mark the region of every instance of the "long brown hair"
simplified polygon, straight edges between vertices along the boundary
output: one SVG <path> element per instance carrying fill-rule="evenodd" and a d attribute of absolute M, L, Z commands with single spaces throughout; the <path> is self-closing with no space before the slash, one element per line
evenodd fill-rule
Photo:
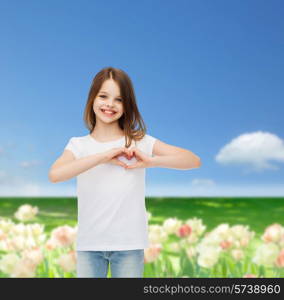
<path fill-rule="evenodd" d="M 120 127 L 124 132 L 126 138 L 125 147 L 130 147 L 132 140 L 137 141 L 142 139 L 146 133 L 146 126 L 140 114 L 136 103 L 136 99 L 134 90 L 131 79 L 129 77 L 123 70 L 111 67 L 106 67 L 97 73 L 92 82 L 89 92 L 87 102 L 85 107 L 84 116 L 84 121 L 87 128 L 92 132 L 95 127 L 96 121 L 96 116 L 93 110 L 93 103 L 101 87 L 105 80 L 111 79 L 115 81 L 120 88 L 120 94 L 123 100 L 124 113 L 118 121 Z M 136 125 L 139 127 L 135 129 Z"/>

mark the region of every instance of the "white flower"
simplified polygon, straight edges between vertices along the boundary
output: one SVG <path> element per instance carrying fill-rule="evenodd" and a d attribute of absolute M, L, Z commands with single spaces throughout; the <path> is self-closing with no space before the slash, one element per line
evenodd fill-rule
<path fill-rule="evenodd" d="M 150 243 L 155 244 L 157 243 L 158 244 L 163 242 L 167 240 L 168 237 L 167 232 L 166 233 L 162 226 L 156 224 L 154 225 L 149 225 L 149 231 L 148 235 Z"/>
<path fill-rule="evenodd" d="M 213 231 L 214 234 L 220 236 L 218 237 L 222 240 L 225 240 L 231 236 L 231 231 L 229 225 L 226 223 L 222 224 L 221 224 L 216 227 Z"/>
<path fill-rule="evenodd" d="M 16 251 L 23 251 L 21 250 L 25 249 L 26 244 L 26 240 L 24 236 L 19 235 L 12 237 L 10 240 L 10 246 Z"/>
<path fill-rule="evenodd" d="M 196 251 L 199 255 L 197 261 L 198 264 L 203 267 L 209 268 L 216 264 L 218 261 L 220 254 L 222 251 L 222 249 L 220 245 L 223 240 L 228 239 L 229 239 L 230 235 L 229 226 L 226 224 L 222 224 L 218 226 L 214 229 L 214 230 L 206 234 L 202 240 L 196 245 Z"/>
<path fill-rule="evenodd" d="M 27 227 L 22 223 L 17 223 L 19 224 L 14 224 L 11 228 L 9 234 L 13 236 L 14 235 L 27 236 L 28 234 L 28 233 L 26 229 Z"/>
<path fill-rule="evenodd" d="M 10 252 L 15 250 L 11 239 L 12 238 L 8 237 L 4 240 L 0 241 L 0 249 L 4 251 Z"/>
<path fill-rule="evenodd" d="M 9 233 L 11 228 L 16 224 L 9 219 L 0 218 L 0 226 L 1 230 L 5 233 Z"/>
<path fill-rule="evenodd" d="M 227 224 L 221 224 L 215 228 L 210 232 L 206 234 L 198 245 L 198 249 L 209 246 L 211 246 L 219 248 L 222 246 L 222 248 L 226 248 L 228 246 L 232 243 L 232 238 L 230 228 Z"/>
<path fill-rule="evenodd" d="M 284 249 L 284 233 L 283 233 L 279 242 L 278 243 L 279 247 L 282 249 Z"/>
<path fill-rule="evenodd" d="M 32 234 L 32 235 L 37 236 L 39 236 L 43 234 L 44 233 L 44 229 L 45 225 L 36 223 L 32 224 L 25 225 L 28 227 L 26 228 L 29 228 Z"/>
<path fill-rule="evenodd" d="M 20 206 L 14 215 L 16 219 L 20 220 L 21 221 L 25 221 L 32 220 L 38 212 L 38 207 L 32 207 L 31 205 L 27 204 Z"/>
<path fill-rule="evenodd" d="M 51 238 L 47 240 L 45 244 L 45 248 L 48 250 L 53 250 L 58 247 L 58 243 L 53 239 Z"/>
<path fill-rule="evenodd" d="M 25 249 L 22 253 L 22 258 L 25 259 L 29 260 L 31 263 L 32 264 L 36 265 L 35 266 L 41 263 L 44 258 L 43 254 L 40 248 L 38 247 L 36 247 L 32 249 Z"/>
<path fill-rule="evenodd" d="M 249 226 L 240 225 L 236 225 L 231 227 L 231 231 L 233 239 L 233 243 L 235 247 L 239 248 L 242 247 L 246 247 L 251 239 L 255 236 L 255 232 L 251 231 L 249 231 Z"/>
<path fill-rule="evenodd" d="M 71 272 L 75 270 L 76 268 L 76 263 L 77 259 L 76 252 L 72 250 L 69 253 L 61 255 L 57 260 L 57 262 L 60 266 L 65 272 Z"/>
<path fill-rule="evenodd" d="M 171 234 L 176 232 L 181 225 L 182 223 L 182 221 L 177 219 L 178 218 L 169 218 L 164 221 L 162 226 L 163 228 L 167 233 L 167 234 Z"/>
<path fill-rule="evenodd" d="M 36 223 L 32 224 L 30 224 L 26 225 L 27 229 L 28 233 L 29 231 L 29 237 L 30 235 L 33 239 L 35 244 L 42 244 L 46 239 L 46 234 L 44 232 L 44 225 Z"/>
<path fill-rule="evenodd" d="M 278 243 L 281 239 L 284 233 L 284 228 L 279 224 L 276 223 L 271 225 L 266 228 L 264 233 L 261 238 L 263 241 L 268 242 L 274 242 Z"/>
<path fill-rule="evenodd" d="M 233 249 L 231 252 L 231 256 L 237 261 L 241 260 L 244 256 L 244 254 L 243 250 L 239 249 Z"/>
<path fill-rule="evenodd" d="M 64 225 L 56 228 L 52 230 L 51 235 L 51 239 L 55 242 L 57 246 L 62 247 L 67 247 L 72 245 L 75 241 L 76 236 L 76 232 L 73 227 L 72 227 L 68 225 Z"/>
<path fill-rule="evenodd" d="M 3 240 L 5 240 L 7 236 L 7 235 L 0 227 L 0 241 Z"/>
<path fill-rule="evenodd" d="M 205 231 L 206 227 L 202 222 L 202 219 L 199 219 L 195 217 L 194 218 L 186 220 L 186 222 L 185 223 L 190 226 L 192 230 L 192 234 L 199 236 Z"/>
<path fill-rule="evenodd" d="M 9 254 L 4 255 L 0 261 L 0 270 L 5 273 L 10 274 L 11 274 L 15 266 L 19 263 L 20 259 L 20 258 L 17 254 L 13 253 L 9 253 Z"/>
<path fill-rule="evenodd" d="M 220 247 L 208 246 L 203 248 L 199 255 L 197 261 L 197 263 L 201 266 L 206 268 L 210 268 L 215 265 L 218 261 L 220 253 Z"/>
<path fill-rule="evenodd" d="M 146 263 L 150 263 L 156 260 L 158 257 L 162 249 L 162 245 L 160 244 L 150 244 L 150 246 L 148 248 L 144 249 L 144 262 Z"/>
<path fill-rule="evenodd" d="M 36 265 L 32 263 L 29 259 L 23 258 L 15 265 L 15 266 L 11 273 L 11 277 L 14 278 L 30 278 L 35 277 L 35 273 Z"/>
<path fill-rule="evenodd" d="M 269 266 L 273 266 L 276 259 L 280 250 L 278 246 L 276 244 L 272 243 L 264 243 L 266 244 L 261 244 L 256 250 L 254 257 L 252 259 L 253 262 L 259 265 Z"/>
<path fill-rule="evenodd" d="M 191 244 L 196 243 L 198 240 L 198 235 L 196 233 L 192 232 L 189 236 L 185 237 L 185 241 L 186 239 L 188 243 Z"/>

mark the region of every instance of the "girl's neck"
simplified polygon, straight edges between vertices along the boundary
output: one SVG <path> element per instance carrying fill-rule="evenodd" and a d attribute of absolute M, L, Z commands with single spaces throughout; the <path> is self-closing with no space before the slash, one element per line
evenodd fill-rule
<path fill-rule="evenodd" d="M 96 139 L 101 140 L 110 140 L 122 137 L 124 134 L 123 130 L 112 132 L 104 130 L 94 130 L 89 134 L 92 136 Z"/>
<path fill-rule="evenodd" d="M 117 121 L 110 124 L 106 124 L 102 122 L 99 120 L 97 120 L 95 127 L 90 134 L 92 136 L 96 139 L 99 140 L 112 140 L 124 136 L 124 132 L 120 127 Z"/>

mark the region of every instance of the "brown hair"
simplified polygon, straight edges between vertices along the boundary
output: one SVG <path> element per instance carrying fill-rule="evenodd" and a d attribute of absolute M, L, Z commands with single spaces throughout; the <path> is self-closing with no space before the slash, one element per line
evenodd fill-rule
<path fill-rule="evenodd" d="M 133 86 L 131 80 L 127 74 L 123 71 L 119 69 L 111 67 L 106 67 L 97 73 L 93 80 L 90 88 L 86 105 L 83 118 L 87 128 L 92 132 L 95 126 L 96 122 L 96 116 L 93 110 L 93 103 L 101 87 L 105 80 L 109 79 L 113 79 L 117 83 L 120 88 L 120 94 L 123 100 L 124 113 L 118 121 L 120 127 L 124 132 L 126 138 L 125 147 L 130 147 L 132 140 L 136 141 L 140 140 L 145 136 L 146 132 L 146 126 L 140 114 L 136 103 L 136 99 Z M 137 129 L 134 128 L 138 125 Z"/>

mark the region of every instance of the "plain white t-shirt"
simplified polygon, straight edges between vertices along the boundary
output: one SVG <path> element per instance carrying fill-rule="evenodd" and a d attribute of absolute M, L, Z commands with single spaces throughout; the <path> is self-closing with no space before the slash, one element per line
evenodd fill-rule
<path fill-rule="evenodd" d="M 91 168 L 77 176 L 78 221 L 78 228 L 76 240 L 76 251 L 90 251 L 94 250 L 105 251 L 120 250 L 143 249 L 149 247 L 148 232 L 148 222 L 147 213 L 145 205 L 145 168 L 130 169 L 126 170 L 121 166 L 108 163 L 104 163 Z M 77 159 L 109 150 L 113 148 L 125 146 L 125 137 L 109 142 L 100 142 L 96 140 L 89 134 L 88 135 L 79 137 L 71 137 L 65 148 L 71 151 Z M 138 141 L 132 141 L 131 147 L 135 146 L 147 155 L 152 157 L 153 146 L 156 139 L 146 133 L 142 140 Z M 124 156 L 119 158 L 128 164 L 131 164 L 137 161 L 135 157 L 128 161 Z"/>

